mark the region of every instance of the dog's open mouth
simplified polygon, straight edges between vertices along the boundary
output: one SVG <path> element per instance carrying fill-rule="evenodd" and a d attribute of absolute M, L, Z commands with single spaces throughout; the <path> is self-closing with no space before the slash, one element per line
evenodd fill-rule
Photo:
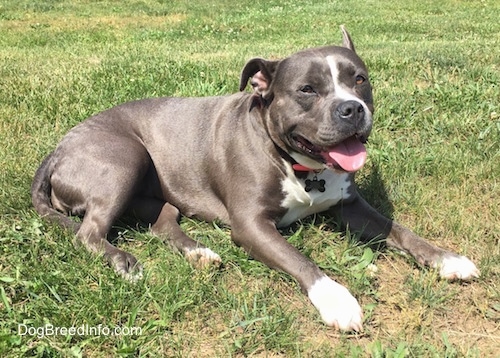
<path fill-rule="evenodd" d="M 340 143 L 331 147 L 325 148 L 317 146 L 312 143 L 304 137 L 297 135 L 293 135 L 292 138 L 293 144 L 302 152 L 315 160 L 325 163 L 329 166 L 349 172 L 354 172 L 362 168 L 366 161 L 367 154 L 365 146 L 357 136 L 351 136 Z"/>

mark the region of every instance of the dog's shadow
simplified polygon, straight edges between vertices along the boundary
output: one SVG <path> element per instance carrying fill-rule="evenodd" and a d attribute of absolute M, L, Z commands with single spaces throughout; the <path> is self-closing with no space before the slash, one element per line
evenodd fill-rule
<path fill-rule="evenodd" d="M 391 201 L 385 184 L 380 173 L 379 167 L 376 163 L 372 163 L 368 174 L 367 174 L 357 180 L 358 190 L 361 196 L 374 208 L 380 213 L 388 218 L 393 219 L 394 207 Z"/>

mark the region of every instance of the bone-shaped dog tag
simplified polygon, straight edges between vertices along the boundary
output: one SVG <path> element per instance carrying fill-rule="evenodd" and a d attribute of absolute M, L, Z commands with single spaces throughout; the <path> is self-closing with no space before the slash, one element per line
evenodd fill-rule
<path fill-rule="evenodd" d="M 321 179 L 319 181 L 316 175 L 315 175 L 312 180 L 307 179 L 306 181 L 305 179 L 305 191 L 308 192 L 312 190 L 317 190 L 320 192 L 324 192 L 325 190 L 325 180 Z"/>

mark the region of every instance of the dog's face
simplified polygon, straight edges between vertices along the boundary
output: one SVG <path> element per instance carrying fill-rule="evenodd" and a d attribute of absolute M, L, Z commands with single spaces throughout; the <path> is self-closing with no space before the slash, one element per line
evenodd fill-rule
<path fill-rule="evenodd" d="M 281 61 L 272 62 L 259 59 L 255 59 L 248 63 L 246 69 L 250 67 L 253 74 L 252 82 L 259 105 L 265 116 L 265 123 L 270 136 L 277 145 L 291 156 L 299 163 L 312 169 L 322 169 L 326 167 L 340 171 L 355 172 L 363 166 L 367 155 L 364 146 L 372 127 L 373 102 L 371 87 L 364 62 L 355 53 L 353 43 L 348 43 L 346 47 L 333 46 L 303 51 Z M 242 81 L 246 74 L 244 69 Z"/>

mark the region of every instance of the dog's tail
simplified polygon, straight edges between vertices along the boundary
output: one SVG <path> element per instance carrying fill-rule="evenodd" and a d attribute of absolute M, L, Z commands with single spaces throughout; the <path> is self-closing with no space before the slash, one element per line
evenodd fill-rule
<path fill-rule="evenodd" d="M 48 156 L 47 156 L 38 169 L 35 174 L 31 188 L 32 203 L 36 211 L 45 219 L 51 222 L 57 223 L 67 229 L 77 232 L 80 226 L 80 224 L 72 220 L 67 216 L 53 208 L 50 197 L 51 195 L 51 190 L 50 177 L 52 173 L 54 165 L 54 153 L 52 153 Z"/>

